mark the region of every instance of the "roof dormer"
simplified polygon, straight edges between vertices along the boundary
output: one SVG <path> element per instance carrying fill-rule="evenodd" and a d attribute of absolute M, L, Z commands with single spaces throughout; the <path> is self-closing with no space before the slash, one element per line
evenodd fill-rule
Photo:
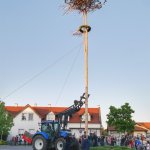
<path fill-rule="evenodd" d="M 82 116 L 81 114 L 81 121 L 85 121 L 85 115 L 86 117 L 85 112 Z M 91 121 L 91 116 L 88 112 L 88 121 Z"/>
<path fill-rule="evenodd" d="M 55 120 L 55 114 L 53 112 L 49 112 L 46 117 L 46 120 Z"/>

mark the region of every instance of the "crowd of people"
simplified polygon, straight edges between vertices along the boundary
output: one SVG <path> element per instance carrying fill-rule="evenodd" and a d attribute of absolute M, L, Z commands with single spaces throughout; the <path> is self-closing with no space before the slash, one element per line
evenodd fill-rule
<path fill-rule="evenodd" d="M 24 142 L 23 135 L 24 134 L 18 134 L 20 135 L 13 136 L 10 142 L 11 145 L 28 145 L 28 144 L 25 140 Z"/>
<path fill-rule="evenodd" d="M 150 138 L 146 137 L 145 137 L 142 135 L 138 136 L 128 135 L 122 135 L 121 137 L 117 137 L 110 135 L 111 136 L 106 136 L 96 137 L 98 136 L 94 133 L 90 133 L 90 134 L 87 139 L 85 135 L 84 134 L 81 138 L 80 136 L 79 142 L 81 146 L 81 150 L 89 150 L 90 147 L 103 146 L 108 146 L 106 145 L 113 146 L 124 146 L 128 147 L 132 149 L 141 150 L 150 150 Z"/>
<path fill-rule="evenodd" d="M 127 146 L 131 148 L 135 148 L 137 150 L 150 150 L 150 139 L 149 138 L 144 136 L 144 135 L 137 136 L 129 135 L 124 135 L 121 137 L 120 144 L 122 146 Z"/>
<path fill-rule="evenodd" d="M 128 147 L 132 149 L 141 150 L 150 150 L 150 138 L 148 138 L 142 135 L 138 136 L 128 135 L 123 135 L 120 137 L 116 137 L 112 135 L 108 136 L 103 136 L 103 135 L 99 137 L 95 134 L 97 133 L 90 133 L 90 134 L 87 139 L 87 137 L 85 133 L 79 138 L 80 149 L 83 150 L 88 150 L 91 148 L 89 147 L 105 146 L 109 145 L 110 146 L 124 146 Z M 28 144 L 25 140 L 24 142 L 23 136 L 24 135 L 20 134 L 19 135 L 12 137 L 11 144 L 14 145 L 28 145 Z"/>
<path fill-rule="evenodd" d="M 89 150 L 91 146 L 92 147 L 95 147 L 100 145 L 100 142 L 102 146 L 103 145 L 104 146 L 104 137 L 105 139 L 104 135 L 103 138 L 102 136 L 101 139 L 99 137 L 96 137 L 98 136 L 94 133 L 89 133 L 91 134 L 87 137 L 85 132 L 84 131 L 84 135 L 82 135 L 79 139 L 80 149 L 83 150 Z M 102 139 L 103 139 L 103 140 L 101 140 Z"/>

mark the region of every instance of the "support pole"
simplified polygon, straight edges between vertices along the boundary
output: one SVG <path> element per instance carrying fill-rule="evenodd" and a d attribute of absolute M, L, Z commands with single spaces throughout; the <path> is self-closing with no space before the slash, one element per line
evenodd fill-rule
<path fill-rule="evenodd" d="M 85 127 L 86 137 L 88 137 L 88 33 L 87 28 L 83 34 L 84 40 L 84 64 L 85 80 Z M 83 11 L 83 21 L 84 25 L 87 25 L 87 12 L 85 11 Z"/>

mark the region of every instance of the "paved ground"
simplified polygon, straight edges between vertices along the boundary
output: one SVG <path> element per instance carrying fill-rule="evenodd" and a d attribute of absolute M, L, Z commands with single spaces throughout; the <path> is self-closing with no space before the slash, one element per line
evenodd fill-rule
<path fill-rule="evenodd" d="M 0 150 L 32 150 L 32 147 L 30 146 L 4 146 L 0 145 Z"/>

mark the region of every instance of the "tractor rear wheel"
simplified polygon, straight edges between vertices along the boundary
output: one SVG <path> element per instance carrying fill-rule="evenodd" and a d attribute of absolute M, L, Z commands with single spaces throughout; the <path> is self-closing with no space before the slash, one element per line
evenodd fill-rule
<path fill-rule="evenodd" d="M 47 150 L 47 141 L 43 136 L 39 135 L 38 135 L 34 137 L 32 143 L 33 150 Z"/>
<path fill-rule="evenodd" d="M 64 138 L 58 138 L 55 142 L 55 149 L 58 150 L 65 150 L 66 142 Z"/>

